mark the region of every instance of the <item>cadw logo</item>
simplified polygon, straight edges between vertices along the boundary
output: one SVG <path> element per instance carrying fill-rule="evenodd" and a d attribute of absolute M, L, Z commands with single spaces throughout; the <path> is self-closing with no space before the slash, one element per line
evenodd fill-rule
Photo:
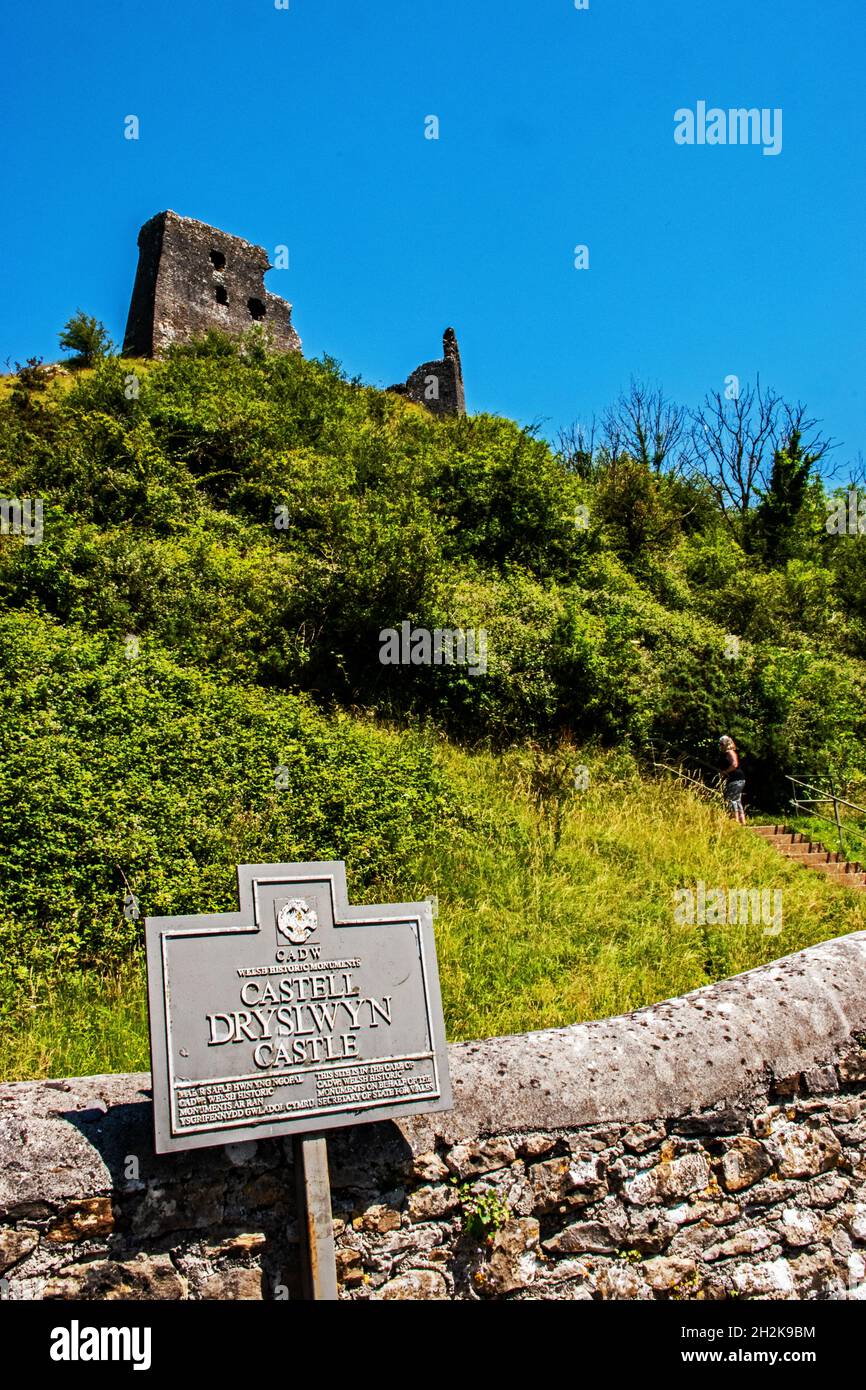
<path fill-rule="evenodd" d="M 674 140 L 678 145 L 763 145 L 763 155 L 777 156 L 782 150 L 782 108 L 733 108 L 726 110 L 715 107 L 708 108 L 705 101 L 699 100 L 694 111 L 690 108 L 678 108 L 674 114 L 675 127 Z"/>
<path fill-rule="evenodd" d="M 81 1326 L 77 1319 L 73 1319 L 69 1327 L 55 1327 L 51 1333 L 50 1358 L 58 1362 L 131 1362 L 135 1371 L 150 1369 L 152 1333 L 151 1328 L 105 1327 Z"/>

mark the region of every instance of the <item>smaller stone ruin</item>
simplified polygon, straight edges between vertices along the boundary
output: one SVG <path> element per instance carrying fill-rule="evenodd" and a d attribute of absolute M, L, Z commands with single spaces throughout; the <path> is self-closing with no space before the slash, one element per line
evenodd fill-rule
<path fill-rule="evenodd" d="M 455 332 L 449 326 L 443 336 L 443 359 L 427 362 L 415 369 L 405 382 L 391 386 L 388 390 L 402 395 L 414 402 L 424 406 L 436 415 L 466 415 L 463 377 L 459 349 Z"/>

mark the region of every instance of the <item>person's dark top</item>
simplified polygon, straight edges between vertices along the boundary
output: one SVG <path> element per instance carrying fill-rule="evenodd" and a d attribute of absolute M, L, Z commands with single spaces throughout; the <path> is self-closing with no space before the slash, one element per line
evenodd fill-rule
<path fill-rule="evenodd" d="M 722 751 L 719 771 L 723 780 L 728 784 L 745 780 L 740 766 L 738 756 L 735 750 L 730 749 Z"/>

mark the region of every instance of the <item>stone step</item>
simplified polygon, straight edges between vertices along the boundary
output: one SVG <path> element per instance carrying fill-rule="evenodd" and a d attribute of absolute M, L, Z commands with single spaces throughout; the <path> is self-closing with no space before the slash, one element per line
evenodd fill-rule
<path fill-rule="evenodd" d="M 831 849 L 825 849 L 820 845 L 783 845 L 782 850 L 786 859 L 808 859 L 810 863 L 836 863 L 841 862 Z"/>
<path fill-rule="evenodd" d="M 747 827 L 760 836 L 764 840 L 778 847 L 787 844 L 810 844 L 809 837 L 801 832 L 795 831 L 785 827 L 777 826 L 773 827 L 765 826 L 758 826 L 754 827 Z"/>
<path fill-rule="evenodd" d="M 778 852 L 799 866 L 820 872 L 823 876 L 852 889 L 866 889 L 866 868 L 857 861 L 847 861 L 841 853 L 827 850 L 823 845 L 812 842 L 808 835 L 793 830 L 788 826 L 776 824 L 772 825 L 750 825 L 746 828 L 774 847 Z"/>
<path fill-rule="evenodd" d="M 796 861 L 807 862 L 813 865 L 817 863 L 838 863 L 836 855 L 818 846 L 812 847 L 797 845 L 789 848 L 782 847 L 785 856 Z"/>
<path fill-rule="evenodd" d="M 843 883 L 847 886 L 857 886 L 866 883 L 866 874 L 849 869 L 843 864 L 815 864 L 815 869 L 830 878 Z"/>

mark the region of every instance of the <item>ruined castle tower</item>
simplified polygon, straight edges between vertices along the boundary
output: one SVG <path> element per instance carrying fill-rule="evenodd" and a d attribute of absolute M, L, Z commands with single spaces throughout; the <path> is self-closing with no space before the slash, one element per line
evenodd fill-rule
<path fill-rule="evenodd" d="M 276 350 L 300 351 L 301 342 L 291 323 L 291 304 L 264 289 L 264 272 L 270 267 L 266 250 L 198 221 L 165 210 L 145 223 L 138 236 L 139 260 L 123 346 L 124 353 L 133 356 L 159 356 L 174 342 L 185 342 L 214 328 L 232 335 L 240 334 L 258 322 L 266 327 Z"/>
<path fill-rule="evenodd" d="M 406 382 L 389 387 L 389 390 L 405 396 L 412 401 L 425 406 L 437 415 L 465 415 L 466 411 L 462 368 L 456 334 L 449 326 L 443 336 L 443 359 L 424 363 L 411 373 Z"/>

